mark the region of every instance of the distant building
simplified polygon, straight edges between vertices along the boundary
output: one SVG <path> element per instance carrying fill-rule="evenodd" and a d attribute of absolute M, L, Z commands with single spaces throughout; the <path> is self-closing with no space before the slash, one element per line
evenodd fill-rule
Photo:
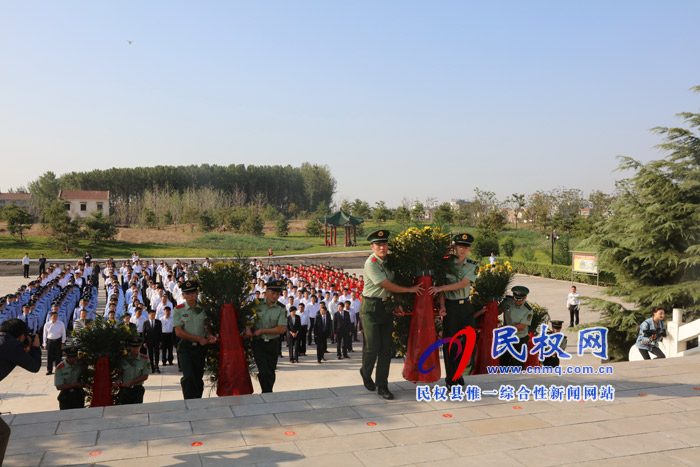
<path fill-rule="evenodd" d="M 469 205 L 470 202 L 468 200 L 452 198 L 450 202 L 450 207 L 451 205 L 452 209 L 456 209 L 460 207 L 461 206 L 465 206 Z"/>
<path fill-rule="evenodd" d="M 63 202 L 66 210 L 72 218 L 82 217 L 80 218 L 89 217 L 93 212 L 102 211 L 104 216 L 109 216 L 109 191 L 94 191 L 72 190 L 60 190 L 58 199 Z"/>
<path fill-rule="evenodd" d="M 592 208 L 581 208 L 579 211 L 579 215 L 584 218 L 586 218 L 590 217 L 593 213 L 593 212 Z"/>
<path fill-rule="evenodd" d="M 29 208 L 29 204 L 31 199 L 31 194 L 27 193 L 0 193 L 0 209 L 12 204 L 26 208 Z"/>

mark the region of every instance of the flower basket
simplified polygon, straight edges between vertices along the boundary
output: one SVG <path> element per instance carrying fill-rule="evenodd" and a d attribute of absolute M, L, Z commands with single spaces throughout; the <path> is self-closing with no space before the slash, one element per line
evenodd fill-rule
<path fill-rule="evenodd" d="M 394 321 L 393 341 L 396 355 L 406 357 L 403 373 L 404 378 L 413 382 L 434 382 L 440 378 L 439 354 L 434 353 L 424 365 L 427 369 L 435 363 L 435 369 L 427 374 L 419 374 L 418 361 L 423 352 L 436 341 L 438 332 L 441 326 L 436 326 L 435 313 L 437 306 L 436 299 L 428 294 L 428 288 L 434 284 L 441 285 L 446 283 L 446 274 L 453 269 L 453 262 L 446 260 L 450 247 L 450 235 L 437 228 L 427 226 L 422 229 L 410 228 L 400 233 L 389 242 L 389 253 L 386 266 L 394 273 L 394 282 L 403 286 L 409 286 L 419 282 L 423 288 L 423 293 L 420 297 L 412 294 L 394 294 L 389 306 L 395 308 L 401 306 L 406 314 L 405 316 L 396 315 Z"/>
<path fill-rule="evenodd" d="M 71 334 L 78 349 L 78 361 L 86 368 L 81 377 L 81 382 L 85 385 L 88 404 L 92 407 L 114 405 L 119 399 L 119 388 L 114 388 L 113 384 L 117 379 L 122 366 L 123 359 L 127 354 L 126 343 L 129 338 L 136 336 L 124 324 L 98 317 L 92 325 Z"/>
<path fill-rule="evenodd" d="M 201 287 L 200 301 L 207 315 L 207 328 L 211 334 L 218 337 L 218 345 L 208 345 L 205 363 L 205 370 L 212 388 L 216 388 L 217 395 L 224 396 L 239 394 L 249 394 L 253 392 L 249 369 L 253 366 L 252 345 L 249 339 L 242 339 L 240 331 L 249 317 L 250 304 L 246 300 L 250 291 L 251 273 L 246 259 L 240 258 L 232 261 L 215 263 L 211 268 L 201 268 L 196 275 Z"/>

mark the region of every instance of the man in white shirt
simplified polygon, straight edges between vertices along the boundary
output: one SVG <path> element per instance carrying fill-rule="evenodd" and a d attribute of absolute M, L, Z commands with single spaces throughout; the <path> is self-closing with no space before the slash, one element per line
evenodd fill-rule
<path fill-rule="evenodd" d="M 360 315 L 361 301 L 357 298 L 357 294 L 354 290 L 350 293 L 349 306 L 351 315 L 354 315 L 355 323 L 353 331 L 353 342 L 359 342 L 358 335 L 358 330 L 360 326 Z"/>
<path fill-rule="evenodd" d="M 172 310 L 170 306 L 165 306 L 163 309 L 164 314 L 162 318 L 160 318 L 162 325 L 162 335 L 161 339 L 162 345 L 162 362 L 163 366 L 172 365 L 173 359 L 173 319 L 171 314 Z"/>
<path fill-rule="evenodd" d="M 25 256 L 22 258 L 23 272 L 23 277 L 28 279 L 29 277 L 29 269 L 30 261 L 29 254 L 25 252 Z"/>
<path fill-rule="evenodd" d="M 305 307 L 305 310 L 308 316 L 309 320 L 309 330 L 307 340 L 310 346 L 314 332 L 315 326 L 315 319 L 320 310 L 320 306 L 317 302 L 317 298 L 315 295 L 311 295 L 308 302 Z"/>
<path fill-rule="evenodd" d="M 137 306 L 135 314 L 132 318 L 132 322 L 137 325 L 137 332 L 142 335 L 143 331 L 143 324 L 149 319 L 143 313 L 143 306 Z"/>
<path fill-rule="evenodd" d="M 308 311 L 303 303 L 299 303 L 298 308 L 297 315 L 300 316 L 301 326 L 301 331 L 299 336 L 300 342 L 300 348 L 299 355 L 306 356 L 306 335 L 309 329 L 309 315 Z"/>
<path fill-rule="evenodd" d="M 172 312 L 173 306 L 173 305 L 169 300 L 167 296 L 168 295 L 164 295 L 161 300 L 161 301 L 158 306 L 156 312 L 156 319 L 157 319 L 161 320 L 165 315 L 165 308 L 169 308 Z"/>
<path fill-rule="evenodd" d="M 570 317 L 570 327 L 574 327 L 574 325 L 579 325 L 579 315 L 580 299 L 580 295 L 577 291 L 576 286 L 572 286 L 571 291 L 568 295 L 567 300 L 567 308 L 569 309 Z"/>
<path fill-rule="evenodd" d="M 58 314 L 55 308 L 51 312 L 49 322 L 45 324 L 43 337 L 44 339 L 44 347 L 47 351 L 47 375 L 53 374 L 54 367 L 62 362 L 62 347 L 66 339 L 66 331 L 64 323 L 58 320 Z"/>

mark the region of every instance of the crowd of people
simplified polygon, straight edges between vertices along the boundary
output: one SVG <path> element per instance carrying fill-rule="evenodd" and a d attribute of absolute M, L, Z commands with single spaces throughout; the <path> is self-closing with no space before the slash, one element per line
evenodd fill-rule
<path fill-rule="evenodd" d="M 140 338 L 139 353 L 147 358 L 152 372 L 160 373 L 160 366 L 177 364 L 181 372 L 179 352 L 175 352 L 181 339 L 175 329 L 177 322 L 177 309 L 187 306 L 188 283 L 192 282 L 200 268 L 213 266 L 209 258 L 200 264 L 195 260 L 188 261 L 142 260 L 136 252 L 127 260 L 120 262 L 109 259 L 102 263 L 93 260 L 88 251 L 83 258 L 71 265 L 47 264 L 41 256 L 39 277 L 2 298 L 0 306 L 0 324 L 16 318 L 25 323 L 29 334 L 36 334 L 47 355 L 47 375 L 52 375 L 58 365 L 63 365 L 60 377 L 63 384 L 67 369 L 72 369 L 72 362 L 62 357 L 73 357 L 74 347 L 70 338 L 72 332 L 91 326 L 97 316 L 121 322 Z M 329 339 L 339 359 L 350 358 L 354 342 L 359 342 L 358 333 L 362 332 L 359 318 L 363 278 L 328 265 L 265 265 L 260 261 L 251 261 L 251 279 L 249 300 L 264 298 L 270 281 L 279 280 L 282 285 L 276 303 L 284 308 L 286 316 L 282 339 L 276 339 L 275 357 L 281 357 L 285 341 L 290 362 L 298 363 L 300 358 L 306 357 L 307 347 L 315 342 L 317 363 L 326 361 Z M 104 291 L 105 307 L 98 311 L 98 296 L 100 284 Z"/>

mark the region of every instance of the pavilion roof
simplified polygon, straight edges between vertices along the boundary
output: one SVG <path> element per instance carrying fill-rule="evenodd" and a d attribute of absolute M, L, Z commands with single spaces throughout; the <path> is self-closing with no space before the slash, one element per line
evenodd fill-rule
<path fill-rule="evenodd" d="M 363 223 L 364 219 L 357 217 L 351 215 L 341 210 L 329 216 L 318 218 L 319 223 L 324 225 L 337 226 L 358 225 Z"/>

